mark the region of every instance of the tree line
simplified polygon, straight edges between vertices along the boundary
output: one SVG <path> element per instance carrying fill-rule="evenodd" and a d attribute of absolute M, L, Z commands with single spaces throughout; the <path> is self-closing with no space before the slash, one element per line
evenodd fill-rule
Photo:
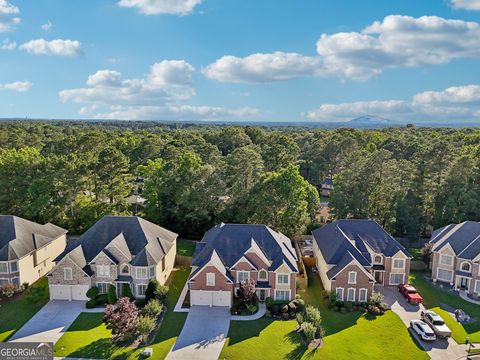
<path fill-rule="evenodd" d="M 0 213 L 16 215 L 40 222 L 51 222 L 67 228 L 74 234 L 82 233 L 105 214 L 132 215 L 132 209 L 125 199 L 137 189 L 136 177 L 144 178 L 141 196 L 146 199 L 146 206 L 137 214 L 187 237 L 198 238 L 213 225 L 220 222 L 264 223 L 290 236 L 307 232 L 317 225 L 320 202 L 318 189 L 326 176 L 334 176 L 335 187 L 329 202 L 334 217 L 373 218 L 395 235 L 417 238 L 432 228 L 459 221 L 480 219 L 479 129 L 441 129 L 408 127 L 382 130 L 321 129 L 278 127 L 186 125 L 146 122 L 49 122 L 12 121 L 0 123 Z"/>

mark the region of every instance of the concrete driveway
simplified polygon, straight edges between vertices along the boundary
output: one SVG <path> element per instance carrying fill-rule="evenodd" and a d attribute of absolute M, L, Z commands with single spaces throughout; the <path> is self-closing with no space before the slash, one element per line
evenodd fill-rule
<path fill-rule="evenodd" d="M 183 360 L 187 359 L 206 360 L 218 359 L 225 342 L 229 327 L 230 321 L 230 312 L 228 307 L 218 307 L 192 306 L 189 312 L 183 328 L 176 342 L 165 359 L 170 360 Z"/>
<path fill-rule="evenodd" d="M 104 310 L 100 308 L 96 309 L 85 309 L 85 301 L 74 301 L 52 300 L 42 308 L 21 328 L 10 338 L 9 342 L 51 342 L 56 343 L 81 312 L 100 312 Z"/>
<path fill-rule="evenodd" d="M 390 306 L 392 311 L 398 315 L 404 323 L 407 328 L 409 328 L 411 319 L 412 320 L 420 319 L 420 312 L 426 308 L 421 304 L 418 306 L 409 304 L 397 290 L 396 288 L 375 288 L 375 290 L 383 293 L 385 297 L 385 302 Z M 463 345 L 457 344 L 452 338 L 444 339 L 438 339 L 433 342 L 426 342 L 420 339 L 414 334 L 423 349 L 427 352 L 431 359 L 436 360 L 452 360 L 459 359 L 466 356 L 466 352 Z"/>

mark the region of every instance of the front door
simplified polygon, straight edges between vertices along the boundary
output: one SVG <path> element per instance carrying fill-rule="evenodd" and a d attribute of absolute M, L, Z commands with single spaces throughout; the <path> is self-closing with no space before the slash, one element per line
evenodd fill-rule
<path fill-rule="evenodd" d="M 383 275 L 384 273 L 380 271 L 375 271 L 374 274 L 375 280 L 377 285 L 378 284 L 383 285 Z"/>
<path fill-rule="evenodd" d="M 264 290 L 260 290 L 259 293 L 259 300 L 261 301 L 265 301 L 266 297 L 266 291 Z"/>
<path fill-rule="evenodd" d="M 468 279 L 464 277 L 461 277 L 460 283 L 460 287 L 461 289 L 465 289 L 468 290 Z"/>

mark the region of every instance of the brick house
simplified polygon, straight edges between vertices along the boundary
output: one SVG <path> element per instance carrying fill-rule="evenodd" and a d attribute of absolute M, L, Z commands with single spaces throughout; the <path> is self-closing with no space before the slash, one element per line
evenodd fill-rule
<path fill-rule="evenodd" d="M 432 281 L 446 283 L 457 290 L 472 294 L 480 295 L 480 222 L 467 221 L 459 224 L 451 224 L 442 228 L 435 230 L 432 234 L 430 242 L 432 245 Z"/>
<path fill-rule="evenodd" d="M 0 286 L 11 283 L 18 286 L 24 283 L 31 284 L 46 274 L 53 268 L 54 264 L 53 260 L 64 250 L 67 242 L 66 238 L 67 230 L 61 228 L 53 224 L 49 223 L 42 225 L 19 217 L 7 215 L 0 215 Z"/>
<path fill-rule="evenodd" d="M 243 281 L 251 280 L 255 282 L 256 290 L 259 300 L 264 302 L 267 297 L 271 297 L 277 300 L 292 300 L 296 294 L 297 257 L 290 239 L 284 235 L 271 229 L 264 225 L 234 224 L 225 224 L 221 223 L 209 230 L 198 244 L 192 262 L 192 272 L 188 280 L 191 305 L 222 306 L 231 306 L 234 294 Z"/>
<path fill-rule="evenodd" d="M 165 283 L 174 266 L 176 251 L 176 234 L 141 218 L 132 216 L 106 216 L 96 223 L 76 241 L 68 245 L 66 250 L 55 259 L 56 265 L 48 275 L 50 294 L 50 299 L 75 300 L 87 300 L 86 293 L 91 286 L 97 286 L 101 293 L 106 293 L 110 284 L 114 285 L 117 290 L 117 296 L 121 295 L 122 284 L 129 284 L 135 297 L 144 297 L 146 288 L 150 279 L 157 279 L 161 284 Z"/>
<path fill-rule="evenodd" d="M 345 301 L 366 302 L 374 290 L 374 285 L 387 286 L 395 286 L 401 283 L 408 282 L 411 256 L 405 248 L 399 243 L 378 224 L 373 220 L 364 220 L 353 219 L 349 220 L 338 220 L 313 231 L 313 249 L 317 267 L 325 289 L 336 292 L 339 299 Z"/>

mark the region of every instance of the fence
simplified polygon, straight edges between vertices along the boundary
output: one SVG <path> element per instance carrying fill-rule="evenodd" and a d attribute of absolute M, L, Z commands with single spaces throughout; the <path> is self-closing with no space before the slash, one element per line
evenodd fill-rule
<path fill-rule="evenodd" d="M 177 266 L 186 267 L 190 267 L 192 264 L 192 257 L 180 255 L 177 254 L 175 258 L 175 263 Z"/>

